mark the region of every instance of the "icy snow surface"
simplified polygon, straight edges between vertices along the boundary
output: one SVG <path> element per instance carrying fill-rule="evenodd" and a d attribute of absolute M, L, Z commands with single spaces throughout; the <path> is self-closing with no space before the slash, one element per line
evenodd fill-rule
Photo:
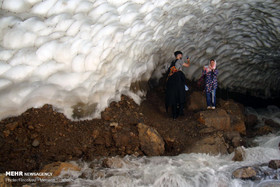
<path fill-rule="evenodd" d="M 46 103 L 51 104 L 71 118 L 73 107 L 78 103 L 82 103 L 93 111 L 87 118 L 100 117 L 100 113 L 112 101 L 120 99 L 121 93 L 131 96 L 138 104 L 146 91 L 132 92 L 130 88 L 131 83 L 139 81 L 147 81 L 150 77 L 159 78 L 166 69 L 172 59 L 174 50 L 180 50 L 190 57 L 192 63 L 191 67 L 185 70 L 186 76 L 191 79 L 198 79 L 201 73 L 202 66 L 208 64 L 209 58 L 216 58 L 220 72 L 219 81 L 220 86 L 229 89 L 242 92 L 250 92 L 258 96 L 269 97 L 279 94 L 280 74 L 279 62 L 280 24 L 280 1 L 274 0 L 211 0 L 78 0 L 0 0 L 0 118 L 19 114 L 31 107 L 39 107 Z"/>

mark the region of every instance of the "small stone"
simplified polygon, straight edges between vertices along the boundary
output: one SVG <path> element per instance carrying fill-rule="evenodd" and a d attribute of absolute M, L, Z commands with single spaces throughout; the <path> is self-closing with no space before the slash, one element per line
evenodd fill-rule
<path fill-rule="evenodd" d="M 98 130 L 94 130 L 92 133 L 92 137 L 95 139 L 98 137 L 99 133 L 99 131 Z"/>
<path fill-rule="evenodd" d="M 3 131 L 4 136 L 7 137 L 10 135 L 10 131 L 8 130 L 4 130 L 6 131 Z"/>
<path fill-rule="evenodd" d="M 39 146 L 40 143 L 38 139 L 35 139 L 32 144 L 33 147 L 35 147 Z"/>
<path fill-rule="evenodd" d="M 30 126 L 29 124 L 28 129 L 33 130 L 34 128 L 31 124 Z"/>
<path fill-rule="evenodd" d="M 234 147 L 238 147 L 242 145 L 242 139 L 239 135 L 239 137 L 237 136 L 232 139 L 232 144 Z"/>
<path fill-rule="evenodd" d="M 245 152 L 243 148 L 241 147 L 237 147 L 234 151 L 234 156 L 232 160 L 235 161 L 243 161 L 245 157 Z"/>
<path fill-rule="evenodd" d="M 273 169 L 277 169 L 280 168 L 280 160 L 272 160 L 270 161 L 268 166 Z"/>
<path fill-rule="evenodd" d="M 116 122 L 112 122 L 111 124 L 110 122 L 110 127 L 114 127 L 114 128 L 118 127 L 119 124 Z"/>
<path fill-rule="evenodd" d="M 6 129 L 10 130 L 11 131 L 12 131 L 17 128 L 19 124 L 17 123 L 19 122 L 12 122 L 14 123 L 10 123 L 6 125 Z"/>
<path fill-rule="evenodd" d="M 111 157 L 113 158 L 107 158 L 103 160 L 102 165 L 103 167 L 110 168 L 122 168 L 123 166 L 123 162 L 121 158 L 115 157 Z"/>

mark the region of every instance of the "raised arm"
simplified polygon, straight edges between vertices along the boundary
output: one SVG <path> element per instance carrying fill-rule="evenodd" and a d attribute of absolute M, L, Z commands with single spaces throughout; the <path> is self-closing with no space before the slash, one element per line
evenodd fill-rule
<path fill-rule="evenodd" d="M 184 62 L 183 65 L 185 67 L 189 67 L 190 65 L 190 60 L 191 59 L 187 58 L 187 63 Z"/>

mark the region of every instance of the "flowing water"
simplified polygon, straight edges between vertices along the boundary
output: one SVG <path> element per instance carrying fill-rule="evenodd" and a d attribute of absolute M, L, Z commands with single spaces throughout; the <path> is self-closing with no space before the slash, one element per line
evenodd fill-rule
<path fill-rule="evenodd" d="M 252 186 L 280 186 L 280 180 L 274 180 L 273 177 L 280 178 L 280 170 L 271 170 L 264 164 L 262 168 L 270 171 L 270 175 L 262 176 L 262 180 L 256 181 L 236 179 L 232 177 L 232 172 L 237 169 L 244 166 L 252 166 L 261 165 L 275 159 L 280 159 L 280 153 L 278 145 L 280 141 L 280 132 L 255 138 L 253 141 L 257 146 L 249 148 L 244 148 L 245 152 L 245 159 L 241 162 L 236 162 L 232 161 L 233 154 L 212 156 L 207 154 L 183 154 L 176 156 L 140 157 L 127 156 L 119 161 L 123 166 L 119 168 L 106 168 L 102 167 L 102 159 L 86 163 L 84 162 L 75 162 L 83 169 L 79 172 L 73 172 L 61 173 L 60 179 L 67 177 L 72 181 L 66 185 L 68 186 L 129 186 L 150 186 L 183 187 L 187 186 L 204 187 Z M 274 119 L 276 121 L 280 119 L 280 111 L 278 107 L 271 106 L 266 109 L 255 110 L 251 108 L 247 108 L 247 112 L 256 114 L 258 116 L 260 125 L 262 124 L 262 118 Z"/>

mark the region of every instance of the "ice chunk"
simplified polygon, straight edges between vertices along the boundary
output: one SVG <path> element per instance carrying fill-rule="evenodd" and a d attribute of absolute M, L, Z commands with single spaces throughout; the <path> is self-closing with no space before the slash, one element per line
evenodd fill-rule
<path fill-rule="evenodd" d="M 23 30 L 19 28 L 15 28 L 6 32 L 3 38 L 3 47 L 10 49 L 17 49 L 26 47 L 30 47 L 34 46 L 35 41 L 37 37 L 34 33 Z"/>
<path fill-rule="evenodd" d="M 27 78 L 28 75 L 29 77 L 34 69 L 35 68 L 30 66 L 24 65 L 19 65 L 11 68 L 3 74 L 3 77 L 10 79 L 10 80 L 19 81 L 23 79 Z"/>
<path fill-rule="evenodd" d="M 24 0 L 3 0 L 2 4 L 2 8 L 12 12 L 20 13 L 21 12 L 28 11 L 28 10 L 31 6 L 32 5 L 28 3 Z"/>

